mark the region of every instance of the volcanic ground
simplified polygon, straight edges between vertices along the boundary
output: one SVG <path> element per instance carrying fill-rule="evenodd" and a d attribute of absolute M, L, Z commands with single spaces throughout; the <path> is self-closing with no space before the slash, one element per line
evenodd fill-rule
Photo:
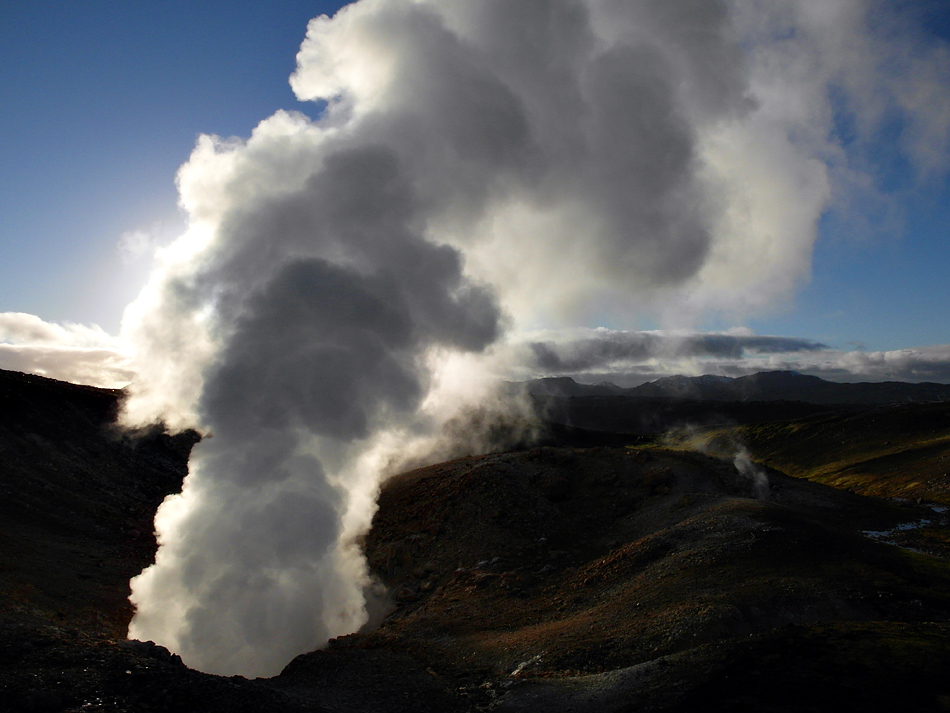
<path fill-rule="evenodd" d="M 155 557 L 150 519 L 164 496 L 179 489 L 195 434 L 120 433 L 111 424 L 120 394 L 0 371 L 0 596 L 0 707 L 16 711 L 727 711 L 950 711 L 950 562 L 947 558 L 946 473 L 941 471 L 950 441 L 950 404 L 826 408 L 794 414 L 754 405 L 750 422 L 675 435 L 616 434 L 598 440 L 590 431 L 553 427 L 543 446 L 456 460 L 393 476 L 381 489 L 378 511 L 362 543 L 373 573 L 386 592 L 377 628 L 334 640 L 324 649 L 296 657 L 277 678 L 250 680 L 200 674 L 157 645 L 122 640 L 130 617 L 128 580 Z M 757 465 L 734 461 L 738 447 L 746 443 Z"/>

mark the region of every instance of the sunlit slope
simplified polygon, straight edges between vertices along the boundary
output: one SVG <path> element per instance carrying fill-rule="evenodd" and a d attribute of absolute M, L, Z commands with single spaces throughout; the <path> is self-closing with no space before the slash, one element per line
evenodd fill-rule
<path fill-rule="evenodd" d="M 772 473 L 768 501 L 755 499 L 753 484 L 727 461 L 669 450 L 611 449 L 540 449 L 532 451 L 464 459 L 415 471 L 388 481 L 380 496 L 380 508 L 365 541 L 370 566 L 403 607 L 370 637 L 374 645 L 406 646 L 433 665 L 469 666 L 473 657 L 482 666 L 507 675 L 522 665 L 534 674 L 559 675 L 621 668 L 710 643 L 767 631 L 784 625 L 841 620 L 883 620 L 908 616 L 944 620 L 950 571 L 945 561 L 924 557 L 918 559 L 862 537 L 861 529 L 886 529 L 917 515 L 878 501 L 866 499 Z"/>
<path fill-rule="evenodd" d="M 714 428 L 704 431 L 714 450 L 733 448 L 736 442 L 744 444 L 756 460 L 791 475 L 867 495 L 921 499 L 950 506 L 950 403 L 928 403 L 885 406 L 862 411 L 822 414 L 785 422 Z"/>
<path fill-rule="evenodd" d="M 865 530 L 888 530 L 929 515 L 929 508 L 868 498 L 769 471 L 765 499 L 758 499 L 754 481 L 728 460 L 698 453 L 649 448 L 545 448 L 461 459 L 398 475 L 384 484 L 372 528 L 362 542 L 372 574 L 388 587 L 396 607 L 377 630 L 332 641 L 328 653 L 387 650 L 404 653 L 444 680 L 458 681 L 458 690 L 482 710 L 527 713 L 730 710 L 939 710 L 940 696 L 950 696 L 947 684 L 950 562 L 868 539 Z"/>

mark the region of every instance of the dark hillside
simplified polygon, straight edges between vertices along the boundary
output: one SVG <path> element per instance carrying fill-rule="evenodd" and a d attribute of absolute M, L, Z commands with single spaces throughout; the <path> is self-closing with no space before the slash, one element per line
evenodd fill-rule
<path fill-rule="evenodd" d="M 524 382 L 528 392 L 534 396 L 566 398 L 571 397 L 614 396 L 641 399 L 736 402 L 777 401 L 797 401 L 814 404 L 835 405 L 878 405 L 896 403 L 915 403 L 950 400 L 950 385 L 928 382 L 913 384 L 900 382 L 860 383 L 838 383 L 791 371 L 769 371 L 736 378 L 712 375 L 694 377 L 678 376 L 665 377 L 631 388 L 624 389 L 613 384 L 581 384 L 568 377 L 551 377 Z"/>
<path fill-rule="evenodd" d="M 796 401 L 723 402 L 664 398 L 641 398 L 624 395 L 589 395 L 564 397 L 534 397 L 538 410 L 546 420 L 561 425 L 604 433 L 622 433 L 636 436 L 653 435 L 686 426 L 701 426 L 751 424 L 790 420 L 834 411 L 858 411 L 868 407 L 858 406 L 833 407 Z"/>
<path fill-rule="evenodd" d="M 156 546 L 152 523 L 156 509 L 168 493 L 178 492 L 187 469 L 187 457 L 198 436 L 191 432 L 172 437 L 157 430 L 134 437 L 122 434 L 113 427 L 121 392 L 76 385 L 14 372 L 0 371 L 0 573 L 0 594 L 3 610 L 18 606 L 50 621 L 65 620 L 80 621 L 115 636 L 124 636 L 130 616 L 128 580 L 153 561 Z"/>
<path fill-rule="evenodd" d="M 403 651 L 443 677 L 460 681 L 471 701 L 508 711 L 749 710 L 940 710 L 950 689 L 945 673 L 950 663 L 950 567 L 946 560 L 915 555 L 865 537 L 861 531 L 889 529 L 924 512 L 802 481 L 768 470 L 767 499 L 757 499 L 754 481 L 729 462 L 698 454 L 660 450 L 544 448 L 439 464 L 394 478 L 385 485 L 366 547 L 372 569 L 390 588 L 400 606 L 377 632 L 339 639 L 331 651 L 369 648 Z"/>
<path fill-rule="evenodd" d="M 921 499 L 950 507 L 950 403 L 881 406 L 859 412 L 833 411 L 797 420 L 767 424 L 752 424 L 730 428 L 711 428 L 705 436 L 730 448 L 737 442 L 745 443 L 756 459 L 792 475 L 868 495 Z"/>
<path fill-rule="evenodd" d="M 446 462 L 396 476 L 384 484 L 365 550 L 373 573 L 388 589 L 393 607 L 378 629 L 333 640 L 327 649 L 298 656 L 274 679 L 223 678 L 192 671 L 159 645 L 122 641 L 129 618 L 128 579 L 150 563 L 155 551 L 151 520 L 164 495 L 179 489 L 195 434 L 121 434 L 111 424 L 121 394 L 0 371 L 0 710 L 98 713 L 108 711 L 187 711 L 277 713 L 372 710 L 376 713 L 703 711 L 946 711 L 950 704 L 950 566 L 945 548 L 927 546 L 936 556 L 901 549 L 881 540 L 923 532 L 932 544 L 947 538 L 948 518 L 925 506 L 857 495 L 780 472 L 820 479 L 817 475 L 880 464 L 875 481 L 886 495 L 942 461 L 950 404 L 833 408 L 791 402 L 723 404 L 661 400 L 648 403 L 659 416 L 654 422 L 610 404 L 611 395 L 584 397 L 546 435 L 549 446 Z M 713 429 L 724 458 L 657 447 L 655 428 L 700 420 L 705 412 Z M 771 468 L 733 460 L 740 434 Z M 948 481 L 934 471 L 922 492 L 935 498 Z"/>
<path fill-rule="evenodd" d="M 844 404 L 869 405 L 950 400 L 950 385 L 934 383 L 911 384 L 902 382 L 858 383 L 838 383 L 790 371 L 768 371 L 737 378 L 719 377 L 668 377 L 628 390 L 628 395 L 723 401 L 800 401 L 816 404 Z"/>

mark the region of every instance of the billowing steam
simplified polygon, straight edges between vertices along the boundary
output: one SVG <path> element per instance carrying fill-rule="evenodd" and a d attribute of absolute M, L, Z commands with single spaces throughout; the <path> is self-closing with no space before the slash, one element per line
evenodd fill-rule
<path fill-rule="evenodd" d="M 418 458 L 461 405 L 476 415 L 485 380 L 472 371 L 487 368 L 504 330 L 628 320 L 647 311 L 681 322 L 707 310 L 749 310 L 786 295 L 807 274 L 818 219 L 832 199 L 836 176 L 856 182 L 859 171 L 833 137 L 827 87 L 836 81 L 865 121 L 855 131 L 874 131 L 873 108 L 915 109 L 906 84 L 874 82 L 889 45 L 868 43 L 863 3 L 853 0 L 738 2 L 707 0 L 478 0 L 364 0 L 310 23 L 291 82 L 298 97 L 328 102 L 317 120 L 282 111 L 261 122 L 247 141 L 203 136 L 178 176 L 180 201 L 189 218 L 187 233 L 160 253 L 151 281 L 125 314 L 122 337 L 133 347 L 140 376 L 125 414 L 130 425 L 161 418 L 174 427 L 197 425 L 209 436 L 195 449 L 183 494 L 165 502 L 156 520 L 161 546 L 156 564 L 134 580 L 132 636 L 157 640 L 206 672 L 273 675 L 294 655 L 359 627 L 366 617 L 362 592 L 368 580 L 353 538 L 368 524 L 380 472 L 395 460 Z M 941 145 L 940 128 L 920 123 L 910 148 Z M 914 76 L 915 87 L 940 86 L 942 75 Z"/>
<path fill-rule="evenodd" d="M 736 470 L 751 481 L 756 498 L 760 500 L 769 500 L 770 484 L 767 475 L 764 470 L 753 461 L 749 452 L 745 446 L 740 446 L 735 455 L 733 461 Z"/>
<path fill-rule="evenodd" d="M 350 146 L 348 141 L 320 140 L 323 130 L 296 120 L 289 142 L 302 144 L 293 159 L 313 169 L 299 185 L 275 191 L 261 185 L 246 194 L 247 182 L 260 178 L 241 159 L 253 158 L 254 143 L 219 154 L 200 148 L 182 174 L 182 194 L 187 204 L 187 174 L 204 160 L 236 163 L 239 167 L 215 196 L 220 211 L 207 244 L 182 270 L 157 286 L 166 292 L 155 317 L 204 328 L 196 354 L 207 361 L 194 367 L 200 380 L 192 409 L 211 437 L 197 447 L 184 495 L 166 504 L 158 520 L 163 546 L 156 565 L 135 581 L 133 599 L 139 610 L 131 634 L 170 641 L 190 664 L 214 672 L 275 673 L 293 655 L 359 626 L 363 618 L 359 561 L 342 551 L 344 516 L 353 503 L 351 485 L 362 480 L 354 458 L 384 427 L 410 419 L 430 389 L 427 361 L 431 349 L 481 350 L 499 336 L 499 312 L 491 292 L 462 276 L 462 259 L 455 249 L 426 240 L 416 196 L 395 152 L 383 145 Z M 308 156 L 306 138 L 321 147 Z"/>
<path fill-rule="evenodd" d="M 711 433 L 696 425 L 688 424 L 669 431 L 664 438 L 666 444 L 674 448 L 685 448 L 726 460 L 731 459 L 736 472 L 748 480 L 750 493 L 757 499 L 765 501 L 770 499 L 771 485 L 766 471 L 754 461 L 746 445 L 732 434 Z"/>

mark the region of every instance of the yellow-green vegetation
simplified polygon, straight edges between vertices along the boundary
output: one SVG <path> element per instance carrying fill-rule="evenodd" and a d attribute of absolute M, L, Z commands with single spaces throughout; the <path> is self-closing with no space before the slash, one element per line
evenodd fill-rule
<path fill-rule="evenodd" d="M 866 495 L 918 499 L 950 505 L 950 406 L 946 403 L 892 405 L 868 409 L 835 411 L 794 421 L 707 429 L 673 436 L 671 441 L 679 447 L 697 447 L 721 453 L 744 445 L 756 461 L 791 475 Z"/>

